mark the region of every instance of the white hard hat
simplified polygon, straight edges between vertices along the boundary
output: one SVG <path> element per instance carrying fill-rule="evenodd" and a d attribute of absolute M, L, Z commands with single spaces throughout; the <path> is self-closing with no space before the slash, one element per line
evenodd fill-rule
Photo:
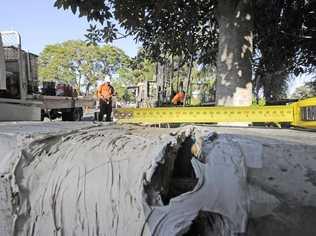
<path fill-rule="evenodd" d="M 110 77 L 107 75 L 104 77 L 104 82 L 106 83 L 110 83 L 111 81 Z"/>

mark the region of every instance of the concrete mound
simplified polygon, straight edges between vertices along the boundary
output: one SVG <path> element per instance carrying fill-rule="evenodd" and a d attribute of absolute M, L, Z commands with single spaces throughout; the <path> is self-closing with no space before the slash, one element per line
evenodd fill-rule
<path fill-rule="evenodd" d="M 316 134 L 285 130 L 272 130 L 224 128 L 189 126 L 176 129 L 162 129 L 137 126 L 99 125 L 87 124 L 70 127 L 67 123 L 50 129 L 29 129 L 25 128 L 27 132 L 8 127 L 0 128 L 0 235 L 193 235 L 272 235 L 316 235 Z"/>

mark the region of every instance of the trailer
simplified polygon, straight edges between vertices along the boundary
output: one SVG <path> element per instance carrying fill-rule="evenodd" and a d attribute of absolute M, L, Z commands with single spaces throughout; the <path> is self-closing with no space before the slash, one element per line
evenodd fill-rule
<path fill-rule="evenodd" d="M 18 32 L 12 31 L 4 31 L 0 33 L 0 121 L 36 121 L 43 120 L 46 116 L 50 119 L 55 119 L 61 117 L 63 121 L 76 121 L 82 119 L 84 107 L 93 107 L 95 103 L 95 99 L 91 97 L 78 96 L 74 95 L 68 96 L 57 96 L 53 94 L 46 94 L 39 91 L 38 86 L 39 85 L 37 69 L 38 64 L 37 61 L 38 56 L 34 54 L 22 50 L 21 45 L 21 38 Z"/>

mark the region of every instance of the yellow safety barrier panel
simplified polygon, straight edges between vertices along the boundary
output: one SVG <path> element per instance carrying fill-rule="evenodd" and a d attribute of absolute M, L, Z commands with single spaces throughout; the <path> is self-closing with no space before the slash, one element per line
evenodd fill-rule
<path fill-rule="evenodd" d="M 293 107 L 293 114 L 294 118 L 291 124 L 294 126 L 302 127 L 307 128 L 316 128 L 316 97 L 312 97 L 314 98 L 304 99 L 290 105 Z"/>
<path fill-rule="evenodd" d="M 316 128 L 316 98 L 312 98 L 310 99 L 302 100 L 289 105 L 275 106 L 249 107 L 171 107 L 149 108 L 119 108 L 114 111 L 114 116 L 117 121 L 121 123 L 147 123 L 151 124 L 168 123 L 208 123 L 231 122 L 242 122 L 289 123 L 294 126 L 312 128 Z"/>

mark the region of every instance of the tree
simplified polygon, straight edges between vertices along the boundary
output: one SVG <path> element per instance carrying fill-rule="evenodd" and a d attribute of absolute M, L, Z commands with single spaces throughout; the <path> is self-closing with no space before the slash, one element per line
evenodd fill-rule
<path fill-rule="evenodd" d="M 312 97 L 316 96 L 316 82 L 308 82 L 303 85 L 297 88 L 296 89 L 292 95 L 292 98 L 301 99 Z"/>
<path fill-rule="evenodd" d="M 130 62 L 130 58 L 120 49 L 107 45 L 102 46 L 88 45 L 81 41 L 67 41 L 61 44 L 49 45 L 47 46 L 40 55 L 39 60 L 39 75 L 42 80 L 57 80 L 72 84 L 79 91 L 84 91 L 86 94 L 89 93 L 91 87 L 95 86 L 97 80 L 102 79 L 107 75 L 111 77 L 115 74 L 122 68 L 129 66 Z"/>
<path fill-rule="evenodd" d="M 217 103 L 227 105 L 249 105 L 251 101 L 251 86 L 252 72 L 251 63 L 253 48 L 265 48 L 266 43 L 260 44 L 260 42 L 270 40 L 281 40 L 280 35 L 268 30 L 264 31 L 270 18 L 275 11 L 263 12 L 259 18 L 261 6 L 265 6 L 265 0 L 198 0 L 194 1 L 186 0 L 173 1 L 113 0 L 108 1 L 100 0 L 87 1 L 65 0 L 56 0 L 55 6 L 66 9 L 70 7 L 74 13 L 78 8 L 81 16 L 86 16 L 89 21 L 93 20 L 101 23 L 103 28 L 92 26 L 87 36 L 92 42 L 106 39 L 111 40 L 128 35 L 134 35 L 136 39 L 142 42 L 145 49 L 155 60 L 159 60 L 163 57 L 173 55 L 182 56 L 188 62 L 192 59 L 208 64 L 217 64 Z M 304 31 L 313 34 L 313 18 L 316 12 L 309 10 L 315 4 L 311 1 L 291 0 L 285 0 L 279 1 L 269 0 L 270 6 L 278 5 L 279 15 L 289 12 L 283 18 L 285 33 L 298 35 Z M 284 48 L 285 54 L 285 60 L 291 60 L 296 57 L 300 57 L 303 61 L 306 55 L 313 56 L 315 51 L 311 42 L 300 43 L 294 39 L 294 47 Z M 126 31 L 124 35 L 118 31 L 116 25 L 112 23 L 115 18 Z M 272 55 L 269 50 L 267 53 L 260 52 L 260 57 L 264 57 L 264 61 L 268 62 Z M 302 19 L 301 24 L 287 24 L 300 14 Z M 302 7 L 296 7 L 297 11 L 288 10 L 294 5 Z M 257 39 L 253 45 L 253 35 L 256 35 Z"/>
<path fill-rule="evenodd" d="M 281 99 L 287 88 L 287 81 L 291 73 L 296 76 L 302 73 L 311 72 L 315 70 L 316 60 L 315 48 L 313 45 L 313 33 L 312 29 L 314 24 L 312 20 L 315 16 L 313 12 L 316 4 L 311 1 L 304 1 L 284 0 L 280 1 L 269 0 L 265 1 L 257 1 L 255 8 L 255 34 L 254 41 L 256 48 L 256 53 L 254 57 L 255 85 L 257 95 L 259 89 L 263 88 L 264 96 L 267 101 Z"/>
<path fill-rule="evenodd" d="M 117 94 L 118 100 L 130 101 L 133 97 L 128 89 L 128 87 L 132 86 L 136 86 L 138 83 L 146 81 L 153 80 L 155 73 L 155 64 L 143 56 L 143 49 L 140 49 L 137 54 L 134 58 L 130 59 L 128 66 L 123 66 L 118 69 L 116 75 L 113 79 L 113 86 L 115 87 Z"/>
<path fill-rule="evenodd" d="M 133 77 L 134 77 L 134 83 L 137 83 L 145 81 L 149 81 L 154 79 L 156 67 L 155 69 L 155 63 L 149 59 L 148 58 L 145 53 L 144 50 L 145 49 L 140 49 L 137 54 L 135 58 L 133 58 L 131 65 Z"/>
<path fill-rule="evenodd" d="M 66 9 L 70 7 L 74 13 L 78 8 L 81 16 L 86 16 L 88 20 L 98 21 L 106 26 L 101 31 L 92 26 L 88 35 L 94 41 L 102 38 L 114 39 L 119 34 L 111 20 L 116 18 L 127 33 L 135 35 L 138 40 L 142 41 L 145 49 L 150 52 L 154 59 L 159 60 L 162 55 L 175 55 L 207 61 L 214 64 L 217 50 L 217 22 L 219 26 L 219 56 L 217 62 L 218 70 L 218 86 L 217 91 L 218 103 L 228 105 L 233 103 L 241 105 L 248 105 L 251 101 L 251 86 L 250 82 L 251 74 L 250 60 L 252 49 L 252 16 L 250 10 L 250 0 L 233 1 L 223 0 L 216 5 L 215 1 L 205 1 L 201 0 L 193 1 L 186 0 L 180 1 L 144 1 L 140 0 L 130 1 L 111 0 L 113 1 L 96 0 L 90 1 L 56 0 L 55 6 Z M 215 12 L 218 13 L 217 21 Z"/>

